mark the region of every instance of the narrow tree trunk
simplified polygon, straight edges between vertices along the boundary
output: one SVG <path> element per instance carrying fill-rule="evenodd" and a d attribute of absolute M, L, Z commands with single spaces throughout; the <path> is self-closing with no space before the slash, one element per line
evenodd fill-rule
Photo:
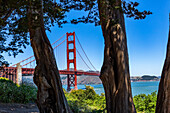
<path fill-rule="evenodd" d="M 42 0 L 33 0 L 30 4 L 28 11 L 29 25 L 29 29 L 30 35 L 31 45 L 33 49 L 36 60 L 37 65 L 35 69 L 34 76 L 34 81 L 38 88 L 37 100 L 37 104 L 39 109 L 41 113 L 69 113 L 71 112 L 69 108 L 68 104 L 63 91 L 61 82 L 58 69 L 57 66 L 54 55 L 53 50 L 49 41 L 46 35 L 44 27 L 43 16 L 42 4 Z"/>
<path fill-rule="evenodd" d="M 110 0 L 98 0 L 99 13 L 100 17 L 101 25 L 105 42 L 104 56 L 104 60 L 103 65 L 101 71 L 100 80 L 101 78 L 104 87 L 106 99 L 107 111 L 109 113 L 132 113 L 136 112 L 135 107 L 133 103 L 131 89 L 130 76 L 129 71 L 129 67 L 128 54 L 126 36 L 124 18 L 123 14 L 121 11 L 121 0 L 116 0 L 111 2 Z M 119 8 L 119 9 L 113 8 L 116 6 L 120 7 Z"/>
<path fill-rule="evenodd" d="M 156 113 L 170 113 L 170 26 L 169 29 L 169 35 L 167 48 L 167 52 L 165 61 L 162 73 L 161 78 L 159 85 L 159 89 L 157 98 Z"/>

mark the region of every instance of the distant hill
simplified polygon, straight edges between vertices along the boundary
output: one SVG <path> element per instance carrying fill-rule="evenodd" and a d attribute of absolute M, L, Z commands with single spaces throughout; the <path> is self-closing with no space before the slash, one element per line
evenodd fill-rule
<path fill-rule="evenodd" d="M 101 84 L 102 83 L 99 77 L 93 76 L 87 76 L 82 79 L 78 81 L 78 84 Z"/>
<path fill-rule="evenodd" d="M 155 76 L 145 75 L 144 75 L 140 78 L 143 80 L 154 80 L 159 78 Z"/>
<path fill-rule="evenodd" d="M 77 83 L 80 84 L 87 84 L 85 85 L 92 84 L 102 84 L 102 83 L 99 77 L 95 76 L 87 76 L 81 75 L 83 76 L 77 76 Z M 144 75 L 140 77 L 139 76 L 135 76 L 134 78 L 134 76 L 130 78 L 131 80 L 131 82 L 142 81 L 158 81 L 161 79 L 156 76 Z M 62 75 L 61 78 L 63 86 L 64 85 L 68 84 L 67 83 L 67 76 L 66 75 Z"/>
<path fill-rule="evenodd" d="M 85 76 L 81 75 L 83 76 L 77 76 L 77 83 L 80 84 L 101 84 L 102 83 L 99 77 L 95 76 Z M 62 74 L 61 78 L 62 84 L 65 85 L 67 84 L 67 76 L 64 75 L 64 77 Z"/>
<path fill-rule="evenodd" d="M 146 75 L 144 75 L 140 77 L 133 77 L 129 78 L 131 79 L 131 82 L 140 81 L 159 81 L 161 79 L 156 76 Z"/>
<path fill-rule="evenodd" d="M 161 76 L 158 76 L 158 78 L 161 78 Z"/>

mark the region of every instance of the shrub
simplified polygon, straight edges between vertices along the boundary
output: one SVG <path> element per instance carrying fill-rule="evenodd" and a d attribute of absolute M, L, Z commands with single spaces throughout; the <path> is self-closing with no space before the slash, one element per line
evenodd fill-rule
<path fill-rule="evenodd" d="M 93 87 L 87 85 L 85 90 L 80 89 L 78 90 L 73 90 L 69 93 L 64 90 L 66 89 L 63 89 L 69 105 L 73 112 L 76 113 L 90 113 L 88 112 L 95 113 L 101 113 L 106 112 L 106 102 L 104 93 L 103 93 L 100 95 L 96 94 Z M 34 102 L 36 101 L 37 89 L 35 87 L 24 84 L 20 85 L 20 86 L 5 78 L 0 77 L 0 102 L 9 103 L 23 103 Z M 136 112 L 149 113 L 154 113 L 155 111 L 157 96 L 156 92 L 154 92 L 148 95 L 142 94 L 138 95 L 133 98 L 136 110 L 138 111 Z"/>
<path fill-rule="evenodd" d="M 101 95 L 101 96 L 97 94 L 96 93 L 93 88 L 94 87 L 88 86 L 87 85 L 85 90 L 80 89 L 78 90 L 73 90 L 69 93 L 68 93 L 64 91 L 70 107 L 74 113 L 78 113 L 83 112 L 87 113 L 91 112 L 96 113 L 102 113 L 104 112 L 106 107 L 106 103 L 104 95 Z"/>
<path fill-rule="evenodd" d="M 33 87 L 25 85 L 20 85 L 20 86 L 7 79 L 1 78 L 0 79 L 0 102 L 9 103 L 22 103 L 35 102 L 36 100 L 36 95 L 37 89 Z"/>
<path fill-rule="evenodd" d="M 147 95 L 143 94 L 138 95 L 134 96 L 133 100 L 134 100 L 135 107 L 138 113 L 139 112 L 150 113 L 154 113 L 155 112 L 156 104 L 157 96 L 156 92 L 154 92 L 152 93 Z"/>

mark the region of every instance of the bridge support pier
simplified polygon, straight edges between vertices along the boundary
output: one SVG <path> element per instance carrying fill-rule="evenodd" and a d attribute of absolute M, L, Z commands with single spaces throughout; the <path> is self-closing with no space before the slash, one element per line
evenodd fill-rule
<path fill-rule="evenodd" d="M 77 86 L 77 75 L 76 74 L 74 75 L 69 75 L 68 73 L 67 78 L 67 91 L 70 91 L 71 89 L 72 88 L 76 90 L 78 89 Z"/>
<path fill-rule="evenodd" d="M 67 78 L 67 91 L 69 92 L 71 90 L 70 81 L 70 76 L 69 78 L 70 75 L 68 73 Z"/>
<path fill-rule="evenodd" d="M 18 85 L 22 84 L 22 67 L 19 62 L 17 65 L 17 71 L 16 78 L 16 82 Z"/>
<path fill-rule="evenodd" d="M 67 71 L 70 71 L 71 67 L 70 69 L 70 64 L 72 63 L 74 67 L 73 68 L 75 72 L 74 75 L 67 75 L 67 91 L 70 91 L 73 86 L 75 88 L 72 88 L 76 90 L 78 89 L 77 86 L 77 77 L 76 70 L 77 72 L 76 65 L 76 52 L 75 37 L 75 32 L 71 33 L 67 33 Z M 73 53 L 72 55 L 69 53 Z"/>

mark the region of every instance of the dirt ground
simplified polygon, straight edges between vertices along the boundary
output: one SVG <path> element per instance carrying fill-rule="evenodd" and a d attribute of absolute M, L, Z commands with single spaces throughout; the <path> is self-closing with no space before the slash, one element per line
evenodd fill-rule
<path fill-rule="evenodd" d="M 36 104 L 33 103 L 25 104 L 11 103 L 13 104 L 7 103 L 0 103 L 0 113 L 39 113 L 39 111 L 36 105 Z"/>

